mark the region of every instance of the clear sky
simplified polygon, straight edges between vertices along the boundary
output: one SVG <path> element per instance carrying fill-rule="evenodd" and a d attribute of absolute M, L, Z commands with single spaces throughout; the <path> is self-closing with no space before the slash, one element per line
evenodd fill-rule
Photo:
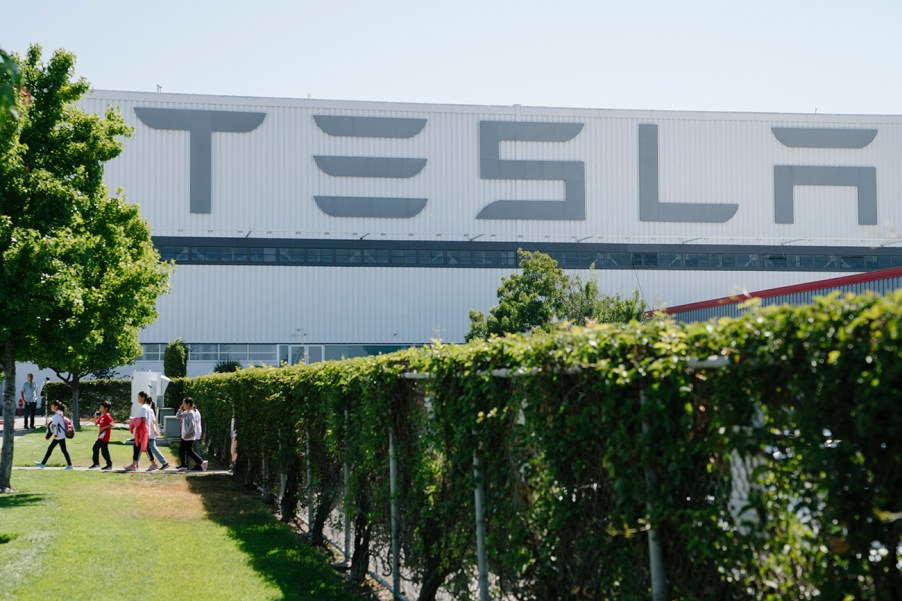
<path fill-rule="evenodd" d="M 254 1 L 166 0 L 29 0 L 5 3 L 0 10 L 0 47 L 22 54 L 30 43 L 41 43 L 47 53 L 62 46 L 78 55 L 78 72 L 98 89 L 170 92 L 227 95 L 443 103 L 639 109 L 902 114 L 902 0 L 496 0 L 258 0 Z"/>

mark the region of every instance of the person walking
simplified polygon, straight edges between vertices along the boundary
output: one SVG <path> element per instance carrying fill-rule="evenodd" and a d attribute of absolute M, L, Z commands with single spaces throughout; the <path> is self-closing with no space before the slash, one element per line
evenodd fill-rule
<path fill-rule="evenodd" d="M 132 464 L 125 468 L 125 472 L 133 472 L 137 471 L 139 464 L 139 460 L 141 453 L 146 452 L 148 443 L 148 425 L 149 421 L 148 408 L 143 404 L 147 395 L 142 391 L 138 393 L 138 401 L 141 407 L 138 415 L 131 418 L 129 425 L 129 429 L 134 435 L 133 459 Z"/>
<path fill-rule="evenodd" d="M 51 381 L 49 376 L 43 381 L 38 381 L 36 384 L 35 398 L 37 403 L 36 410 L 36 414 L 45 418 L 44 423 L 46 427 L 46 403 L 44 398 L 46 394 L 45 385 Z"/>
<path fill-rule="evenodd" d="M 199 442 L 202 434 L 200 414 L 197 410 L 191 397 L 185 397 L 176 415 L 180 420 L 180 427 L 181 439 L 179 452 L 180 460 L 179 471 L 188 471 L 188 457 L 196 462 L 195 470 L 206 471 L 208 462 L 199 455 Z"/>
<path fill-rule="evenodd" d="M 157 447 L 156 440 L 160 433 L 158 425 L 156 405 L 151 397 L 142 392 L 141 394 L 145 394 L 144 399 L 144 405 L 148 410 L 148 433 L 147 454 L 152 464 L 145 471 L 154 471 L 158 469 L 166 469 L 170 466 L 161 452 Z M 160 467 L 157 466 L 156 459 L 160 460 Z"/>
<path fill-rule="evenodd" d="M 23 404 L 24 426 L 26 430 L 35 428 L 35 417 L 37 404 L 36 393 L 36 387 L 34 382 L 32 373 L 28 373 L 20 393 Z M 30 419 L 30 427 L 29 424 L 29 417 Z"/>
<path fill-rule="evenodd" d="M 45 439 L 53 438 L 42 461 L 33 463 L 39 468 L 43 470 L 54 449 L 59 446 L 66 460 L 67 464 L 66 470 L 72 470 L 73 466 L 66 445 L 66 434 L 67 426 L 64 414 L 66 407 L 62 402 L 55 400 L 50 402 L 50 408 L 53 413 L 53 417 L 48 427 Z"/>
<path fill-rule="evenodd" d="M 92 453 L 93 462 L 89 469 L 95 469 L 99 467 L 99 455 L 101 452 L 106 462 L 105 467 L 101 468 L 101 471 L 112 471 L 112 462 L 108 447 L 111 437 L 111 433 L 113 422 L 112 418 L 109 412 L 111 405 L 108 401 L 101 401 L 99 408 L 99 414 L 95 419 L 95 424 L 99 427 L 98 437 L 93 446 Z"/>

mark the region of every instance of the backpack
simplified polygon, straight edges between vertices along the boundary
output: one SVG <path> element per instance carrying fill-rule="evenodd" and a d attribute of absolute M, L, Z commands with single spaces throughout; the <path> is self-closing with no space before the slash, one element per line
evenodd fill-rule
<path fill-rule="evenodd" d="M 67 439 L 72 439 L 75 435 L 75 431 L 73 423 L 69 417 L 63 417 L 65 430 L 65 435 Z"/>

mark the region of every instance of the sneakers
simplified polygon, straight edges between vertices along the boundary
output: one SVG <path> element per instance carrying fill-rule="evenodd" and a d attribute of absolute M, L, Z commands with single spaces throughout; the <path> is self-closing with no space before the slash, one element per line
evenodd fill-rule
<path fill-rule="evenodd" d="M 101 467 L 101 471 L 112 471 L 113 467 L 112 464 L 110 464 L 106 466 L 102 468 Z"/>
<path fill-rule="evenodd" d="M 161 470 L 165 470 L 169 468 L 170 466 L 171 465 L 167 462 L 161 465 L 159 469 Z"/>
<path fill-rule="evenodd" d="M 188 470 L 187 466 L 179 466 L 177 469 L 178 472 L 187 472 Z"/>
<path fill-rule="evenodd" d="M 138 466 L 130 465 L 123 470 L 126 472 L 136 472 L 138 468 L 136 467 Z"/>
<path fill-rule="evenodd" d="M 88 467 L 89 470 L 96 469 L 100 467 L 99 464 L 95 463 Z"/>
<path fill-rule="evenodd" d="M 42 469 L 46 468 L 44 463 L 39 461 L 35 461 L 34 463 L 37 468 Z"/>
<path fill-rule="evenodd" d="M 72 465 L 68 465 L 63 469 L 66 470 L 72 470 L 74 469 Z"/>
<path fill-rule="evenodd" d="M 152 464 L 144 471 L 150 472 L 155 471 L 159 469 L 157 465 L 156 464 Z"/>
<path fill-rule="evenodd" d="M 201 465 L 201 468 L 203 472 L 207 471 L 208 464 L 208 460 L 204 460 Z"/>

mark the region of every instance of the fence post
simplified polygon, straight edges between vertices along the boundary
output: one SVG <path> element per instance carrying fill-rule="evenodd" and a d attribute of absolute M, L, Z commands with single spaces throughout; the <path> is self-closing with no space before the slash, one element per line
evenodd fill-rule
<path fill-rule="evenodd" d="M 485 542 L 485 513 L 484 509 L 485 495 L 485 489 L 480 456 L 478 450 L 474 450 L 473 457 L 473 462 L 475 481 L 475 511 L 478 573 L 479 601 L 489 601 L 488 569 Z"/>
<path fill-rule="evenodd" d="M 654 527 L 650 524 L 648 531 L 648 543 L 652 590 L 652 601 L 666 601 L 667 597 L 665 567 L 662 550 Z M 652 469 L 646 465 L 645 470 L 645 479 L 648 492 L 646 498 L 646 507 L 651 515 L 654 506 L 650 500 L 651 492 L 656 484 L 656 478 Z M 644 387 L 640 393 L 640 407 L 644 407 L 647 402 L 647 396 Z M 650 429 L 647 420 L 643 418 L 642 423 L 642 433 L 647 435 Z"/>
<path fill-rule="evenodd" d="M 311 456 L 310 430 L 308 425 L 305 429 L 306 437 L 306 464 L 307 506 L 308 543 L 312 544 L 313 538 L 313 534 L 312 530 L 313 524 L 313 487 L 312 480 L 313 474 Z"/>
<path fill-rule="evenodd" d="M 344 555 L 346 564 L 350 561 L 351 553 L 350 512 L 350 464 L 348 454 L 348 427 L 349 421 L 347 408 L 344 409 L 344 424 L 345 428 L 344 437 L 343 468 L 343 491 L 344 495 L 343 499 L 344 521 Z"/>
<path fill-rule="evenodd" d="M 393 428 L 390 425 L 389 430 L 390 487 L 391 503 L 391 542 L 392 564 L 392 577 L 393 599 L 397 600 L 401 599 L 400 580 L 399 539 L 399 511 L 397 497 L 397 466 L 393 432 Z"/>

